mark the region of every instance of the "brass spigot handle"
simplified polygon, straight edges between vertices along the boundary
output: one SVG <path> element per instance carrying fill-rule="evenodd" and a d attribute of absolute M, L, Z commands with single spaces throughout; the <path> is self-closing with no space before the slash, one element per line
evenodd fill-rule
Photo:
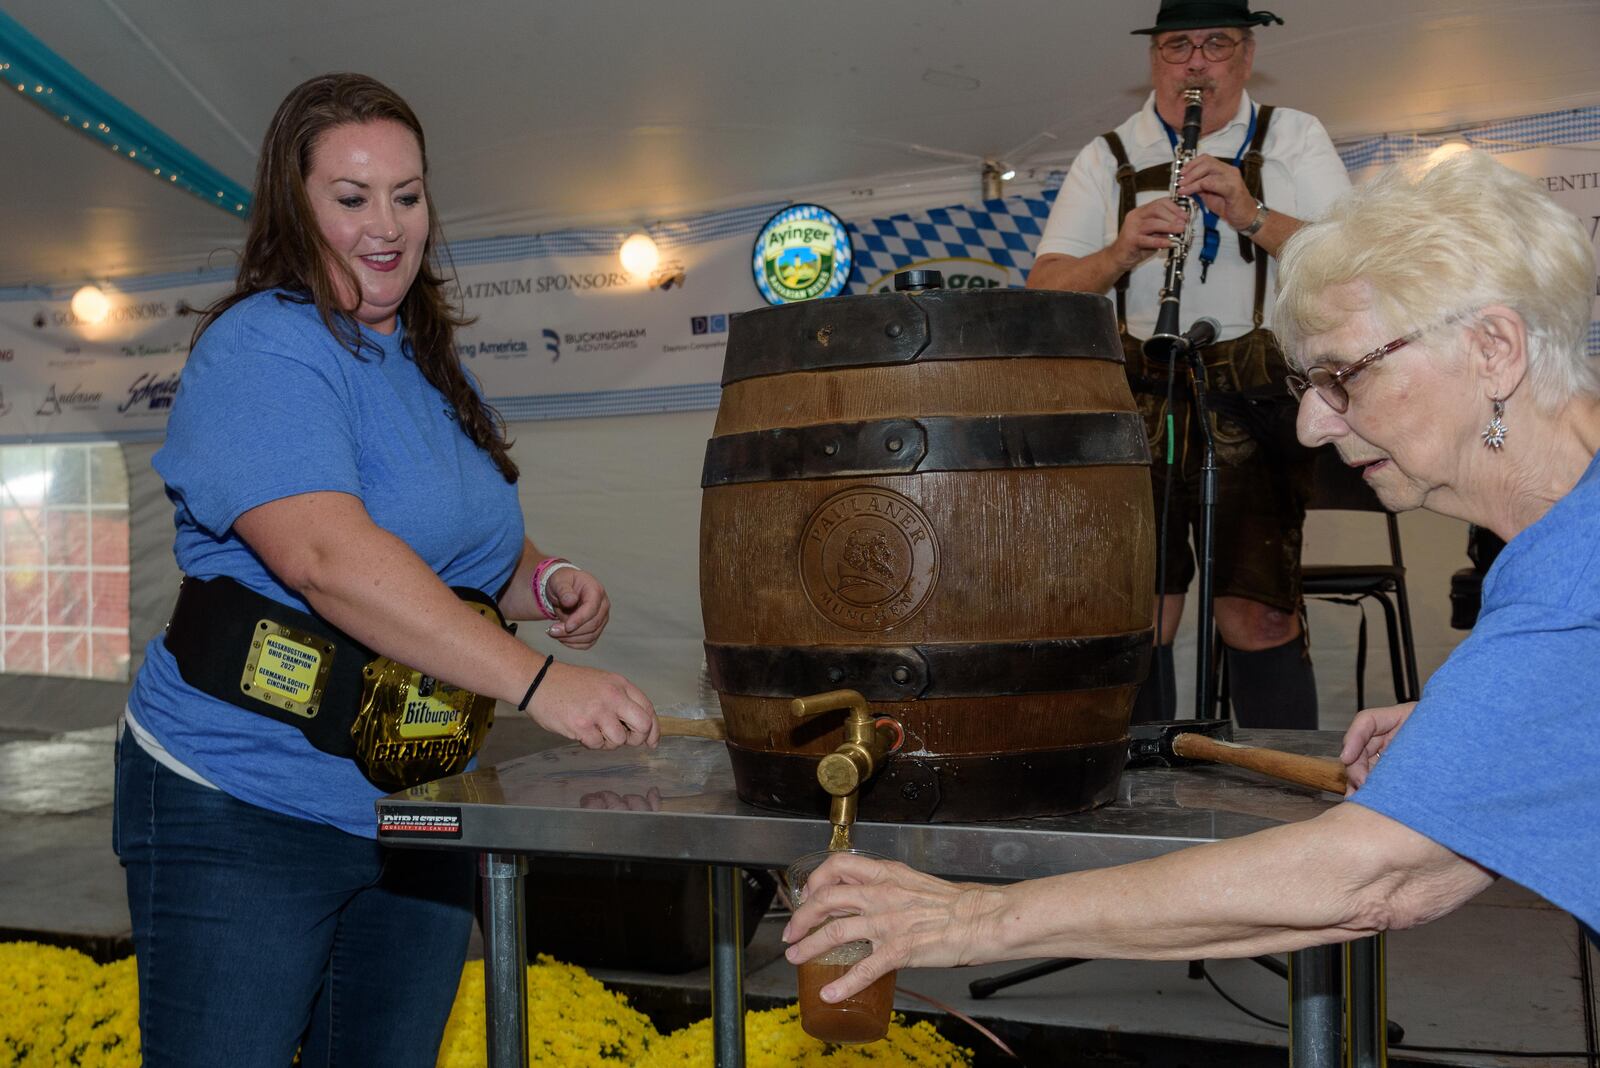
<path fill-rule="evenodd" d="M 857 691 L 845 689 L 794 698 L 791 702 L 791 710 L 797 718 L 805 719 L 826 712 L 843 708 L 849 708 L 852 718 L 870 719 L 870 715 L 865 698 Z"/>

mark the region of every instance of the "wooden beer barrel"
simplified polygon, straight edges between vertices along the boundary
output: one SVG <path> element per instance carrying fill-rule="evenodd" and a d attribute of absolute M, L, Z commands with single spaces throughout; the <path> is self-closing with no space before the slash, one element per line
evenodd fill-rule
<path fill-rule="evenodd" d="M 829 799 L 815 779 L 817 761 L 841 742 L 842 711 L 795 723 L 788 702 L 795 696 L 850 687 L 905 727 L 906 744 L 860 792 L 860 819 L 947 822 L 1069 813 L 1110 801 L 1126 755 L 1130 703 L 1147 670 L 1151 643 L 1155 553 L 1147 440 L 1126 380 L 1112 307 L 1103 296 L 1018 290 L 927 290 L 830 299 L 766 308 L 732 317 L 720 407 L 704 465 L 700 542 L 700 583 L 710 677 L 720 696 L 739 796 L 749 803 L 796 813 L 826 814 Z"/>

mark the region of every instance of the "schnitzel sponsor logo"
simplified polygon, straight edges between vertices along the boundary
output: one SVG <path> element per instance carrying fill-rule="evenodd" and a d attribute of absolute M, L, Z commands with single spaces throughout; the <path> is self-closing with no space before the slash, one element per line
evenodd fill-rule
<path fill-rule="evenodd" d="M 154 412 L 166 413 L 171 407 L 179 386 L 180 372 L 173 372 L 167 375 L 142 374 L 129 386 L 126 399 L 118 406 L 117 411 L 125 415 L 142 415 Z"/>

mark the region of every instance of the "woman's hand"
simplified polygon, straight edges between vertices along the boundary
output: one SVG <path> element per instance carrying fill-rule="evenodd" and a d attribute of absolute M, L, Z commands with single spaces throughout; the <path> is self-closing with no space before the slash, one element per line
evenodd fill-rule
<path fill-rule="evenodd" d="M 1363 784 L 1371 770 L 1398 730 L 1417 705 L 1415 701 L 1399 705 L 1368 709 L 1359 713 L 1346 733 L 1340 755 L 1341 762 L 1345 763 L 1348 783 L 1345 796 L 1352 794 Z"/>
<path fill-rule="evenodd" d="M 626 745 L 655 747 L 660 736 L 653 705 L 641 691 L 622 676 L 606 671 L 557 662 L 551 665 L 527 710 L 530 717 L 542 727 L 594 749 L 615 749 Z"/>
<path fill-rule="evenodd" d="M 563 567 L 548 578 L 547 593 L 557 618 L 546 632 L 569 648 L 585 650 L 593 646 L 608 623 L 610 605 L 609 598 L 603 586 L 595 576 L 581 569 Z"/>
<path fill-rule="evenodd" d="M 843 853 L 826 861 L 805 880 L 804 903 L 797 909 L 781 935 L 790 944 L 785 956 L 797 965 L 844 943 L 864 939 L 872 942 L 872 953 L 820 992 L 823 1000 L 834 1003 L 866 988 L 873 981 L 892 970 L 909 966 L 958 966 L 979 962 L 976 947 L 991 943 L 981 933 L 998 913 L 1002 892 L 999 888 L 949 882 L 920 873 L 901 863 Z"/>

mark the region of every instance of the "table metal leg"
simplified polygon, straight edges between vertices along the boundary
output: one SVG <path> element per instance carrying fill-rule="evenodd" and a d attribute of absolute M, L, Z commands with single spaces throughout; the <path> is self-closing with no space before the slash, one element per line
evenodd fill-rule
<path fill-rule="evenodd" d="M 527 959 L 524 882 L 528 867 L 525 855 L 487 852 L 480 854 L 480 866 L 484 946 L 487 1063 L 492 1068 L 525 1068 L 529 1065 L 527 1027 Z"/>
<path fill-rule="evenodd" d="M 712 950 L 710 965 L 715 1068 L 745 1068 L 745 1003 L 742 982 L 744 941 L 742 935 L 742 870 L 736 867 L 710 865 L 709 869 L 711 942 Z"/>
<path fill-rule="evenodd" d="M 1340 975 L 1344 948 L 1338 946 L 1321 946 L 1293 952 L 1289 960 L 1289 996 L 1290 1068 L 1341 1068 L 1343 1014 L 1341 1008 L 1343 985 Z"/>
<path fill-rule="evenodd" d="M 1385 935 L 1379 934 L 1349 943 L 1345 946 L 1346 992 L 1345 1002 L 1347 1046 L 1346 1068 L 1387 1068 Z"/>

